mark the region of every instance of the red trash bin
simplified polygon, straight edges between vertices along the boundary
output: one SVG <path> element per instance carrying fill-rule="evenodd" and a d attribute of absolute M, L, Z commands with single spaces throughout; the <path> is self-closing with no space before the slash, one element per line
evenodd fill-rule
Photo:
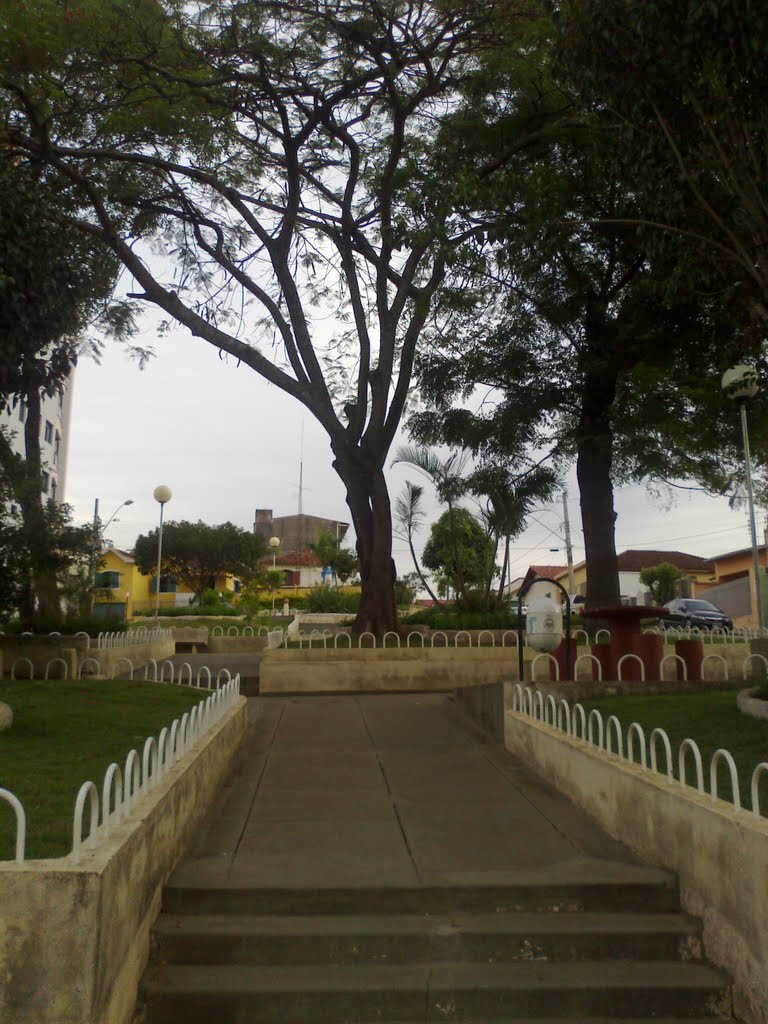
<path fill-rule="evenodd" d="M 640 657 L 644 667 L 646 680 L 659 680 L 661 676 L 660 666 L 664 655 L 664 641 L 662 636 L 652 633 L 636 635 L 633 639 L 633 653 Z M 635 667 L 640 669 L 634 662 Z"/>
<path fill-rule="evenodd" d="M 690 638 L 676 641 L 675 646 L 675 653 L 681 657 L 686 667 L 688 681 L 698 682 L 702 680 L 702 666 L 704 655 L 703 640 Z M 680 665 L 676 662 L 678 672 L 677 679 L 681 680 L 682 671 Z"/>

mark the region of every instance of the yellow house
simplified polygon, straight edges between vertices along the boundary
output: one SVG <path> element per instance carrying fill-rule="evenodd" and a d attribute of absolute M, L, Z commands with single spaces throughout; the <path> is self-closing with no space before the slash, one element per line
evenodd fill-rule
<path fill-rule="evenodd" d="M 715 604 L 730 616 L 737 627 L 756 628 L 758 623 L 757 610 L 755 606 L 756 590 L 755 586 L 752 548 L 748 547 L 714 556 L 715 580 L 705 589 L 700 589 L 696 595 Z M 768 607 L 768 578 L 765 571 L 767 562 L 765 546 L 759 545 L 758 550 L 759 586 L 763 604 L 764 616 Z"/>
<path fill-rule="evenodd" d="M 154 612 L 156 604 L 155 574 L 142 575 L 131 553 L 109 546 L 102 553 L 95 577 L 94 615 L 106 618 L 130 619 L 136 615 Z M 160 607 L 181 607 L 188 605 L 193 595 L 192 589 L 172 577 L 160 576 Z M 240 588 L 239 580 L 222 574 L 215 581 L 215 589 L 220 592 L 238 593 Z"/>

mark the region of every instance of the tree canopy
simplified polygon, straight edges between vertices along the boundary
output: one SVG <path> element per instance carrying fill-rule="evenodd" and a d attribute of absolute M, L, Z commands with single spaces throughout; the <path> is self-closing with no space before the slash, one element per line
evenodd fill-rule
<path fill-rule="evenodd" d="M 516 20 L 516 5 L 476 0 L 442 5 L 395 0 L 213 2 L 204 6 L 129 0 L 92 0 L 64 13 L 56 0 L 36 0 L 3 13 L 0 100 L 4 107 L 2 142 L 75 189 L 88 211 L 76 221 L 79 229 L 106 243 L 135 278 L 138 296 L 302 403 L 325 428 L 353 517 L 361 566 L 360 628 L 391 629 L 396 621 L 390 506 L 382 469 L 408 398 L 416 347 L 447 264 L 467 233 L 454 222 L 451 205 L 422 187 L 440 117 L 457 101 L 457 87 L 496 32 L 492 15 Z M 156 268 L 139 241 L 162 237 L 164 266 Z"/>
<path fill-rule="evenodd" d="M 552 53 L 550 28 L 537 51 L 540 58 L 521 69 L 514 61 L 489 65 L 477 76 L 464 107 L 446 122 L 439 145 L 461 153 L 468 172 L 454 186 L 455 203 L 469 223 L 484 223 L 464 272 L 486 286 L 482 318 L 448 277 L 437 298 L 453 308 L 452 330 L 441 334 L 419 360 L 419 379 L 434 409 L 411 419 L 414 435 L 423 442 L 466 446 L 482 457 L 525 464 L 528 449 L 561 465 L 575 457 L 579 483 L 591 606 L 619 603 L 614 527 L 614 481 L 691 479 L 709 489 L 724 491 L 743 469 L 736 420 L 720 392 L 720 375 L 728 365 L 745 357 L 761 358 L 761 337 L 749 328 L 749 297 L 737 276 L 726 277 L 700 222 L 696 239 L 657 228 L 673 200 L 685 202 L 680 182 L 670 182 L 623 120 L 579 92 L 569 67 Z M 457 406 L 456 398 L 470 398 L 482 386 L 485 398 L 478 413 Z M 528 146 L 509 147 L 508 138 L 520 138 L 520 119 L 533 126 Z"/>
<path fill-rule="evenodd" d="M 205 590 L 215 587 L 217 578 L 222 575 L 232 575 L 247 584 L 259 571 L 259 559 L 264 555 L 264 541 L 260 535 L 246 531 L 228 522 L 214 526 L 202 522 L 172 521 L 165 524 L 163 528 L 161 574 L 172 576 L 186 585 L 200 598 Z M 133 553 L 138 568 L 146 576 L 157 572 L 158 529 L 137 537 Z"/>
<path fill-rule="evenodd" d="M 469 510 L 459 507 L 443 513 L 433 525 L 422 555 L 423 564 L 437 575 L 439 581 L 453 590 L 459 598 L 465 597 L 468 589 L 481 587 L 486 580 L 488 553 L 488 538 L 482 526 Z"/>

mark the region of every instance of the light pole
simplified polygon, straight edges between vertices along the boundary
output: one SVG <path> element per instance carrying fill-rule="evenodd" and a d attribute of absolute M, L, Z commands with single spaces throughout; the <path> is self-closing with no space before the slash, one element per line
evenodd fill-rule
<path fill-rule="evenodd" d="M 133 499 L 126 499 L 118 506 L 103 526 L 100 525 L 99 514 L 99 499 L 96 497 L 94 506 L 93 529 L 93 539 L 92 550 L 89 567 L 90 593 L 90 609 L 92 614 L 94 600 L 95 578 L 97 551 L 100 547 L 100 535 L 112 521 L 120 510 L 124 507 L 134 503 Z"/>
<path fill-rule="evenodd" d="M 281 543 L 280 538 L 273 536 L 268 541 L 269 546 L 272 550 L 273 560 L 273 573 L 276 569 L 276 553 L 279 548 Z M 272 615 L 274 618 L 275 610 L 275 603 L 274 588 L 272 594 Z"/>
<path fill-rule="evenodd" d="M 110 523 L 113 521 L 117 514 L 123 507 L 131 505 L 134 503 L 133 499 L 125 499 L 115 510 L 101 528 L 102 532 L 106 530 Z M 98 499 L 96 499 L 95 516 L 95 522 L 98 516 Z"/>
<path fill-rule="evenodd" d="M 764 625 L 759 570 L 759 563 L 751 469 L 747 415 L 747 404 L 757 393 L 759 389 L 756 370 L 752 367 L 742 364 L 729 369 L 723 374 L 721 384 L 726 396 L 737 402 L 739 406 L 743 441 L 750 527 L 753 563 L 753 577 L 752 592 L 753 606 L 756 610 L 758 629 L 762 632 Z"/>
<path fill-rule="evenodd" d="M 172 498 L 172 492 L 170 488 L 164 485 L 160 485 L 154 489 L 154 498 L 160 505 L 159 537 L 158 540 L 158 557 L 156 581 L 156 605 L 155 612 L 156 626 L 159 626 L 160 581 L 162 553 L 163 513 L 164 505 Z"/>

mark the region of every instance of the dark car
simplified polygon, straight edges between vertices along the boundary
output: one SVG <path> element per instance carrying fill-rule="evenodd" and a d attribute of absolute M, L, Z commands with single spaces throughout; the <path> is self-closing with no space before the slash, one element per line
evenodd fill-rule
<path fill-rule="evenodd" d="M 711 629 L 718 628 L 732 631 L 733 625 L 732 620 L 720 609 L 706 600 L 687 598 L 677 598 L 666 603 L 667 614 L 664 620 L 665 626 L 680 626 L 684 628 L 695 627 Z"/>

